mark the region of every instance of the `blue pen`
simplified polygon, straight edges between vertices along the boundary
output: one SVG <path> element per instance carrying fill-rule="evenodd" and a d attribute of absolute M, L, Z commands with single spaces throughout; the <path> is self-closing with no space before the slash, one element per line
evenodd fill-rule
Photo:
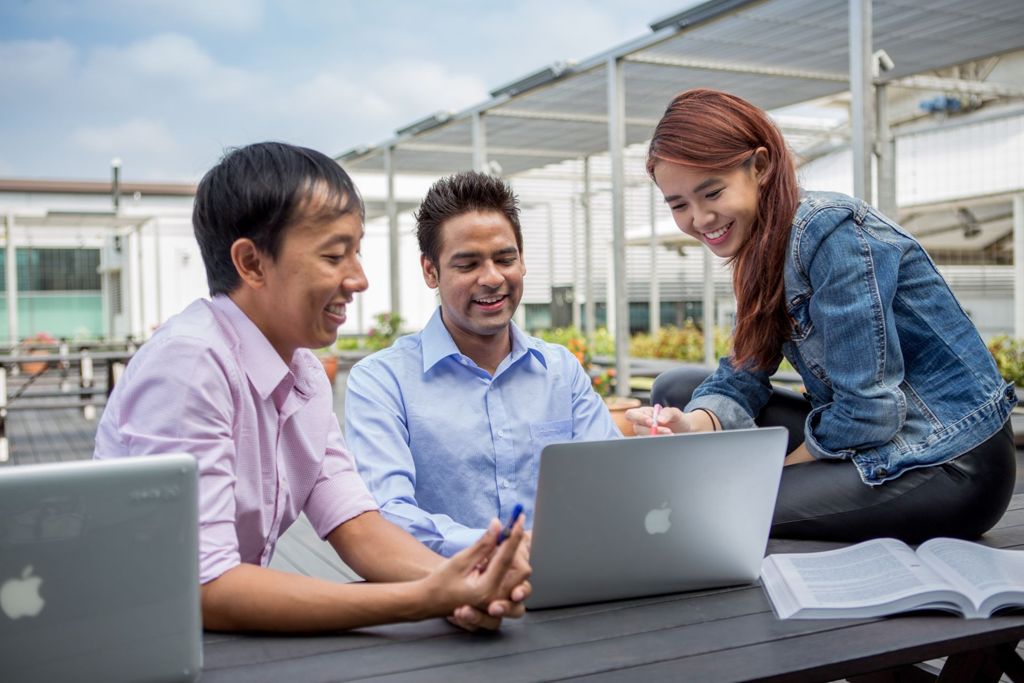
<path fill-rule="evenodd" d="M 523 505 L 518 503 L 514 505 L 509 521 L 498 534 L 497 544 L 499 545 L 509 537 L 516 522 L 523 512 Z"/>

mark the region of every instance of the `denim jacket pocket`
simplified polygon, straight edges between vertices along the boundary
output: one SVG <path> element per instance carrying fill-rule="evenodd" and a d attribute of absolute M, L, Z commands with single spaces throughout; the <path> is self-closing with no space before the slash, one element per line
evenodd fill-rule
<path fill-rule="evenodd" d="M 542 448 L 552 443 L 570 441 L 572 438 L 572 419 L 554 420 L 553 421 L 530 424 L 530 433 L 535 452 L 539 454 Z"/>
<path fill-rule="evenodd" d="M 802 293 L 792 298 L 787 304 L 787 312 L 790 318 L 792 325 L 790 339 L 795 342 L 800 342 L 806 339 L 813 331 L 814 327 L 810 316 L 809 307 L 810 295 L 807 293 Z"/>

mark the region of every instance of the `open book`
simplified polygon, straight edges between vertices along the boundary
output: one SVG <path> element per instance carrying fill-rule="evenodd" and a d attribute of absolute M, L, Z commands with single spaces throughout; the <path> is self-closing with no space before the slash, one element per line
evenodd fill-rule
<path fill-rule="evenodd" d="M 762 564 L 761 580 L 779 618 L 866 618 L 913 610 L 945 610 L 970 618 L 982 618 L 1006 607 L 1024 607 L 1024 551 L 995 549 L 963 540 L 939 538 L 925 542 L 916 551 L 901 541 L 886 538 L 873 540 L 832 551 L 769 555 Z"/>

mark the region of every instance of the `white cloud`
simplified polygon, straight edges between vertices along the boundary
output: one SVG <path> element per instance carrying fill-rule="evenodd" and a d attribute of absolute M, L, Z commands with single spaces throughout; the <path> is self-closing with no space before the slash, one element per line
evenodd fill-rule
<path fill-rule="evenodd" d="M 153 28 L 186 27 L 210 28 L 223 31 L 240 32 L 253 30 L 261 24 L 265 15 L 265 0 L 94 0 L 87 2 L 80 0 L 50 0 L 46 2 L 26 3 L 25 11 L 33 16 L 51 21 L 70 22 L 81 22 L 104 16 L 109 25 Z"/>
<path fill-rule="evenodd" d="M 82 126 L 72 130 L 71 141 L 78 148 L 88 152 L 107 155 L 111 157 L 133 157 L 141 159 L 166 157 L 174 153 L 176 146 L 173 134 L 162 121 L 138 118 L 115 124 L 102 126 Z"/>
<path fill-rule="evenodd" d="M 459 71 L 453 71 L 433 62 L 405 60 L 373 67 L 365 84 L 368 91 L 375 92 L 392 106 L 396 112 L 422 111 L 423 115 L 442 109 L 455 111 L 477 103 L 487 98 L 488 94 L 486 85 L 481 78 Z"/>
<path fill-rule="evenodd" d="M 6 91 L 17 89 L 41 90 L 51 88 L 53 84 L 65 81 L 72 76 L 77 56 L 75 48 L 62 38 L 43 41 L 32 40 L 0 41 L 0 86 Z"/>
<path fill-rule="evenodd" d="M 157 15 L 164 21 L 177 20 L 194 25 L 215 28 L 222 30 L 245 31 L 254 29 L 262 23 L 265 11 L 263 0 L 151 0 L 142 3 L 137 0 L 110 0 L 112 4 L 123 10 L 140 14 Z"/>
<path fill-rule="evenodd" d="M 483 100 L 488 95 L 483 82 L 478 78 L 461 73 L 454 73 L 435 63 L 424 61 L 399 61 L 378 65 L 361 72 L 353 68 L 338 68 L 331 72 L 321 72 L 291 88 L 282 89 L 279 101 L 282 113 L 290 113 L 298 117 L 328 118 L 338 123 L 340 118 L 370 121 L 393 121 L 395 126 L 405 123 L 411 112 L 421 112 L 425 115 L 440 109 L 458 110 Z M 348 76 L 339 75 L 347 72 L 354 75 Z"/>
<path fill-rule="evenodd" d="M 224 147 L 265 139 L 283 139 L 334 153 L 357 144 L 379 142 L 399 127 L 438 110 L 459 110 L 487 99 L 488 90 L 561 58 L 583 58 L 644 32 L 646 23 L 682 0 L 649 0 L 640 11 L 622 1 L 526 0 L 503 4 L 437 0 L 431 3 L 354 3 L 319 0 L 280 4 L 257 0 L 48 0 L 24 3 L 22 14 L 35 19 L 35 35 L 59 36 L 50 40 L 0 41 L 0 88 L 10 103 L 0 129 L 4 157 L 20 174 L 93 175 L 115 155 L 125 158 L 126 174 L 136 178 L 189 177 L 203 172 Z"/>
<path fill-rule="evenodd" d="M 110 96 L 120 93 L 156 92 L 165 97 L 193 97 L 211 100 L 228 100 L 242 96 L 254 97 L 259 79 L 245 70 L 217 62 L 190 37 L 166 32 L 122 47 L 104 46 L 96 49 L 90 56 L 83 74 L 83 80 L 91 87 Z"/>

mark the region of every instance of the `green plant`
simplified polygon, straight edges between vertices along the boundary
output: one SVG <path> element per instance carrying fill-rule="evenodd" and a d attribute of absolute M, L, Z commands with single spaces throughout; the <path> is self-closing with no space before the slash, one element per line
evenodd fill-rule
<path fill-rule="evenodd" d="M 550 343 L 563 345 L 573 354 L 590 377 L 592 386 L 597 393 L 602 396 L 610 396 L 614 392 L 615 382 L 615 368 L 596 366 L 592 361 L 592 355 L 588 344 L 582 332 L 573 327 L 537 331 L 536 336 Z"/>
<path fill-rule="evenodd" d="M 588 373 L 591 378 L 591 384 L 597 394 L 603 397 L 608 397 L 614 395 L 615 387 L 616 372 L 615 368 L 591 365 Z"/>
<path fill-rule="evenodd" d="M 353 351 L 358 350 L 363 346 L 363 341 L 361 337 L 351 336 L 344 336 L 338 338 L 333 348 L 338 351 Z"/>
<path fill-rule="evenodd" d="M 586 340 L 585 333 L 574 326 L 556 328 L 536 331 L 534 335 L 550 343 L 555 343 L 569 347 L 571 340 Z M 589 352 L 595 355 L 604 356 L 613 356 L 615 352 L 615 342 L 607 328 L 596 328 L 593 341 L 588 347 Z"/>
<path fill-rule="evenodd" d="M 681 327 L 669 325 L 661 328 L 656 334 L 640 333 L 633 336 L 630 341 L 630 355 L 634 357 L 671 359 L 697 363 L 704 362 L 704 334 L 690 319 Z M 729 332 L 721 328 L 715 328 L 713 332 L 716 358 L 729 354 Z"/>
<path fill-rule="evenodd" d="M 595 330 L 593 342 L 593 351 L 596 355 L 605 356 L 615 356 L 615 343 L 614 339 L 609 331 L 606 327 L 600 327 Z"/>
<path fill-rule="evenodd" d="M 392 312 L 378 313 L 375 317 L 376 325 L 370 328 L 366 341 L 366 348 L 374 351 L 389 347 L 399 335 L 401 325 L 403 321 L 400 314 Z"/>
<path fill-rule="evenodd" d="M 1020 386 L 1024 386 L 1024 339 L 1014 339 L 1006 335 L 1001 335 L 993 338 L 988 345 L 988 349 L 992 354 L 1001 375 L 1008 381 Z"/>

